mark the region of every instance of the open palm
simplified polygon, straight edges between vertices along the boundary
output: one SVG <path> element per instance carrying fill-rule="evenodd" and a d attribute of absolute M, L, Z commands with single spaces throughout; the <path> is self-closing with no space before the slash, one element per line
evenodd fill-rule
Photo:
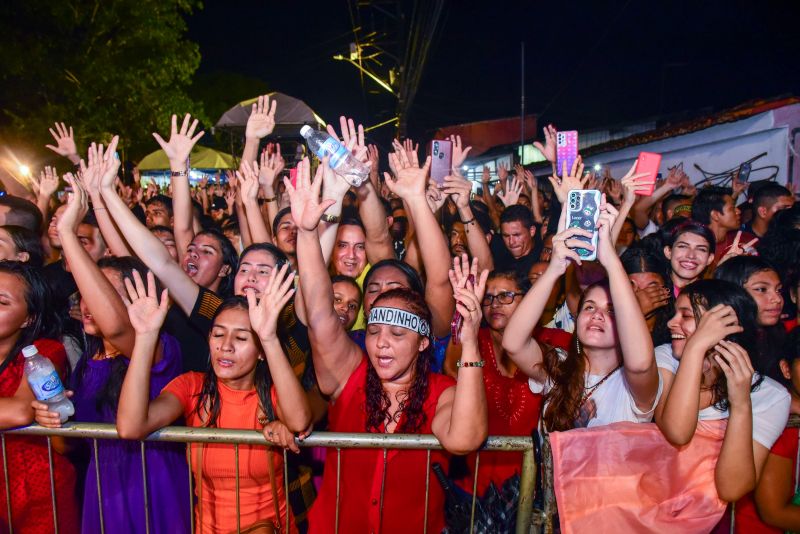
<path fill-rule="evenodd" d="M 154 274 L 148 270 L 146 288 L 139 272 L 133 270 L 133 281 L 128 277 L 124 280 L 129 299 L 125 299 L 130 321 L 137 334 L 147 334 L 158 333 L 163 325 L 168 309 L 168 298 L 167 289 L 163 290 L 159 301 Z"/>
<path fill-rule="evenodd" d="M 322 182 L 322 166 L 318 167 L 314 181 L 310 180 L 310 166 L 308 158 L 304 158 L 298 165 L 296 188 L 288 178 L 284 178 L 284 184 L 289 195 L 291 213 L 296 225 L 303 230 L 311 231 L 317 228 L 320 218 L 327 208 L 334 204 L 334 200 L 318 200 Z"/>

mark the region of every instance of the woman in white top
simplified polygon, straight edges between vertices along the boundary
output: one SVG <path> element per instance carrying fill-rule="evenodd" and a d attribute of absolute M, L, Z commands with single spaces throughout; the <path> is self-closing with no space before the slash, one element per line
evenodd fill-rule
<path fill-rule="evenodd" d="M 617 216 L 617 210 L 602 198 L 598 226 L 599 236 L 597 258 L 608 274 L 608 281 L 590 286 L 584 292 L 579 304 L 575 331 L 568 355 L 549 350 L 546 354 L 532 336 L 554 284 L 565 273 L 570 261 L 581 263 L 575 248 L 591 248 L 578 237 L 591 237 L 587 231 L 572 227 L 565 230 L 566 204 L 559 223 L 559 232 L 553 240 L 553 250 L 549 267 L 524 298 L 510 319 L 503 337 L 503 347 L 519 368 L 528 374 L 532 391 L 545 393 L 543 425 L 547 431 L 561 431 L 579 427 L 598 426 L 620 421 L 642 422 L 651 420 L 658 399 L 660 382 L 650 334 L 627 275 L 617 255 L 610 233 Z M 624 335 L 619 331 L 624 324 Z"/>
<path fill-rule="evenodd" d="M 750 356 L 756 357 L 755 340 L 757 306 L 745 290 L 736 284 L 720 280 L 701 280 L 684 287 L 676 302 L 676 315 L 668 322 L 672 338 L 672 356 L 660 346 L 658 352 L 658 363 L 664 385 L 664 392 L 656 412 L 656 422 L 668 440 L 674 445 L 681 446 L 690 442 L 696 430 L 698 420 L 728 420 L 723 442 L 715 472 L 715 482 L 720 499 L 730 502 L 738 500 L 754 488 L 771 447 L 783 431 L 789 415 L 790 394 L 775 381 L 754 372 Z"/>

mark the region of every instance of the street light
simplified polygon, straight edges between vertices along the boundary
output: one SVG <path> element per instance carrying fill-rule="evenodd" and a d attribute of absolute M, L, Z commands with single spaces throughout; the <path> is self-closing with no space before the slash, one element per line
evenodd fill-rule
<path fill-rule="evenodd" d="M 30 169 L 27 165 L 21 164 L 19 166 L 19 171 L 22 176 L 30 176 Z"/>
<path fill-rule="evenodd" d="M 594 165 L 594 171 L 599 172 L 601 169 L 602 168 L 600 164 L 598 163 Z"/>

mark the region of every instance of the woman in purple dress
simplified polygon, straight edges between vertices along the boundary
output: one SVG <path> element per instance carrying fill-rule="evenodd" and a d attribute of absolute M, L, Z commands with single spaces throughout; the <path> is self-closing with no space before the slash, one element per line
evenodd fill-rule
<path fill-rule="evenodd" d="M 86 195 L 80 184 L 76 182 L 74 196 L 57 224 L 65 258 L 73 274 L 82 298 L 80 305 L 82 322 L 87 339 L 87 348 L 77 365 L 71 381 L 76 422 L 115 423 L 118 400 L 135 338 L 123 299 L 125 292 L 124 280 L 136 270 L 145 278 L 146 266 L 133 257 L 103 258 L 95 265 L 77 236 L 76 230 L 87 211 Z M 188 472 L 184 445 L 161 443 L 145 443 L 145 452 L 147 476 L 147 515 L 145 504 L 145 489 L 140 442 L 130 441 L 97 439 L 97 458 L 91 453 L 85 483 L 82 526 L 83 534 L 101 532 L 101 520 L 106 531 L 145 532 L 148 525 L 151 533 L 180 534 L 191 530 Z M 181 372 L 181 355 L 177 340 L 163 333 L 152 369 L 150 387 L 151 396 L 155 398 L 163 387 Z M 51 427 L 61 426 L 58 415 L 47 411 L 47 405 L 35 403 L 37 423 Z M 97 475 L 99 471 L 99 494 Z"/>

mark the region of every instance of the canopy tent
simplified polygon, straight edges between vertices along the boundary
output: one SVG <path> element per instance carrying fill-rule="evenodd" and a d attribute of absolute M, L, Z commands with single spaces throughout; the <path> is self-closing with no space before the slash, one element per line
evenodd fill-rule
<path fill-rule="evenodd" d="M 193 169 L 231 169 L 236 167 L 233 156 L 207 147 L 195 145 L 190 154 L 190 164 Z M 169 161 L 163 150 L 158 150 L 143 158 L 138 165 L 139 171 L 150 171 L 167 170 L 170 168 Z"/>
<path fill-rule="evenodd" d="M 307 124 L 318 128 L 325 126 L 325 122 L 302 100 L 277 92 L 269 93 L 270 100 L 277 100 L 275 121 L 276 125 L 272 135 L 279 137 L 298 137 L 300 128 Z M 224 113 L 216 123 L 215 128 L 231 130 L 244 130 L 252 109 L 252 104 L 258 101 L 256 97 L 237 104 Z"/>

